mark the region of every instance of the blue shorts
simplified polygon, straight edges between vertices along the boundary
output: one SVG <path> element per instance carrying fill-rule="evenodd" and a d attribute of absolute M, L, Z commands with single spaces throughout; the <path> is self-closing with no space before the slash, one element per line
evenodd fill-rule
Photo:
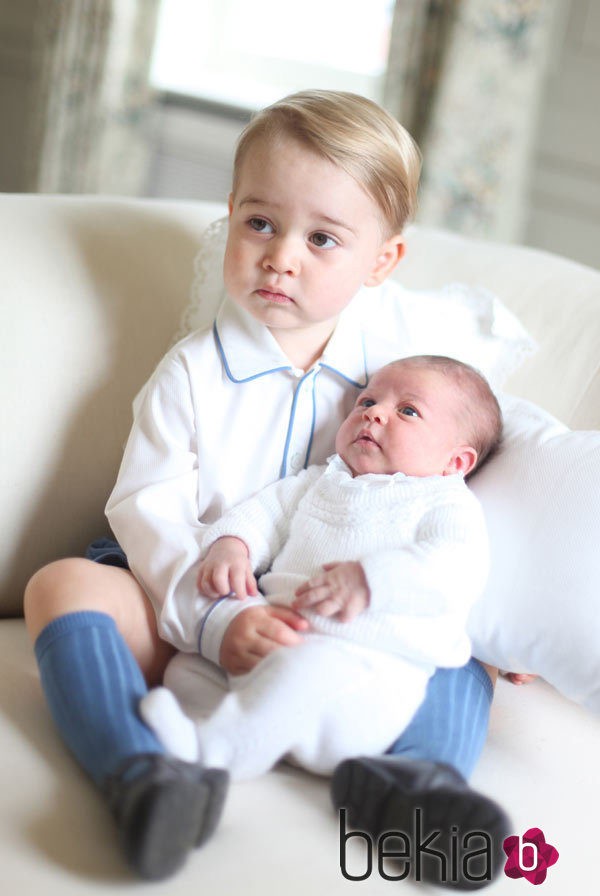
<path fill-rule="evenodd" d="M 125 553 L 117 542 L 107 537 L 103 537 L 95 540 L 87 546 L 85 553 L 85 557 L 94 562 L 125 569 L 129 569 L 129 565 Z"/>

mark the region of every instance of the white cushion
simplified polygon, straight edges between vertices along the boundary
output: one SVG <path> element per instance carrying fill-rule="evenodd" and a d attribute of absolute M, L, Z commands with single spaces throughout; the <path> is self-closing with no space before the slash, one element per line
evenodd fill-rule
<path fill-rule="evenodd" d="M 501 401 L 505 422 L 503 443 L 500 450 L 469 482 L 483 504 L 491 540 L 491 570 L 485 594 L 472 611 L 468 625 L 476 657 L 507 670 L 536 672 L 567 696 L 600 713 L 600 455 L 600 432 L 571 431 L 549 414 L 525 400 L 504 396 Z"/>

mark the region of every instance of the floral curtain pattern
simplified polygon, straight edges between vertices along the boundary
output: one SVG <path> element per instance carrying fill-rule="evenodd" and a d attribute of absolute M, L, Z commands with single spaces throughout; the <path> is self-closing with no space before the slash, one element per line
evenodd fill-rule
<path fill-rule="evenodd" d="M 159 0 L 63 0 L 37 4 L 32 68 L 36 73 L 36 85 L 32 106 L 32 130 L 29 145 L 28 171 L 29 189 L 36 192 L 137 194 L 144 185 L 148 160 L 148 117 L 150 113 L 148 75 Z"/>
<path fill-rule="evenodd" d="M 469 234 L 516 242 L 522 235 L 529 172 L 545 73 L 549 60 L 557 0 L 396 0 L 384 103 L 415 136 L 425 157 L 417 221 Z"/>

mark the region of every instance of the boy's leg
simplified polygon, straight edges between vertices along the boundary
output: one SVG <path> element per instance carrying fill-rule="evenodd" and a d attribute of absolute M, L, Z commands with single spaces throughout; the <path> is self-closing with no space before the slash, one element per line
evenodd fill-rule
<path fill-rule="evenodd" d="M 458 770 L 465 779 L 469 778 L 478 760 L 487 736 L 490 708 L 493 697 L 493 686 L 489 674 L 477 660 L 472 659 L 462 668 L 438 669 L 429 682 L 427 696 L 407 728 L 387 752 L 407 758 L 423 759 L 445 763 Z"/>
<path fill-rule="evenodd" d="M 389 830 L 400 830 L 413 835 L 418 810 L 426 830 L 441 832 L 432 846 L 447 855 L 446 873 L 453 843 L 461 843 L 464 835 L 474 831 L 485 831 L 491 839 L 491 866 L 484 855 L 479 866 L 472 862 L 467 870 L 471 876 L 483 880 L 471 880 L 458 869 L 459 884 L 464 888 L 480 887 L 502 867 L 502 842 L 509 832 L 509 821 L 503 810 L 492 800 L 469 787 L 465 779 L 475 765 L 485 740 L 493 691 L 491 679 L 479 662 L 472 660 L 463 668 L 438 670 L 429 681 L 426 698 L 405 731 L 392 746 L 387 755 L 379 757 L 360 757 L 341 763 L 335 771 L 332 787 L 332 798 L 336 808 L 346 808 L 352 826 L 376 834 Z M 434 859 L 421 866 L 421 879 L 438 884 L 458 885 L 445 875 L 442 859 Z"/>
<path fill-rule="evenodd" d="M 154 614 L 142 590 L 129 571 L 76 558 L 55 562 L 36 573 L 26 588 L 25 611 L 30 636 L 34 642 L 43 690 L 58 730 L 75 757 L 106 794 L 118 822 L 126 857 L 141 875 L 152 879 L 167 876 L 182 862 L 200 829 L 198 820 L 207 797 L 207 784 L 196 769 L 167 759 L 159 742 L 139 718 L 137 706 L 147 687 L 140 666 L 151 680 L 159 679 L 171 649 L 158 640 Z"/>

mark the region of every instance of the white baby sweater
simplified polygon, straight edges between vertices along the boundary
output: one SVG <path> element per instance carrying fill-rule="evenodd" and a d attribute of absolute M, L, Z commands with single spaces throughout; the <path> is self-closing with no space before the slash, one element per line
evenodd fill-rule
<path fill-rule="evenodd" d="M 203 550 L 225 534 L 241 538 L 249 548 L 251 566 L 260 575 L 259 586 L 271 604 L 292 604 L 295 589 L 327 563 L 358 559 L 364 569 L 371 593 L 369 607 L 348 624 L 305 611 L 313 630 L 401 656 L 426 667 L 464 665 L 471 653 L 465 624 L 471 606 L 482 592 L 488 572 L 489 554 L 485 521 L 479 504 L 460 476 L 409 477 L 399 473 L 394 475 L 370 474 L 354 477 L 338 455 L 330 458 L 327 467 L 315 466 L 272 484 L 233 509 L 204 532 Z"/>

